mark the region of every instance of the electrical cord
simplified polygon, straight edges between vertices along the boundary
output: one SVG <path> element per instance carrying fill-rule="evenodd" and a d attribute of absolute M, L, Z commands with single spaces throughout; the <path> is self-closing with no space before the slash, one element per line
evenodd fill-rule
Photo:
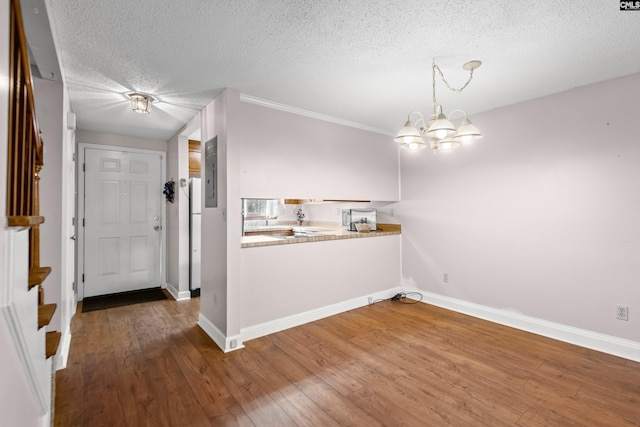
<path fill-rule="evenodd" d="M 386 299 L 382 299 L 374 300 L 371 305 L 381 302 L 386 301 L 392 301 L 401 303 L 406 304 L 414 304 L 422 301 L 423 297 L 422 293 L 416 292 L 410 292 L 406 293 L 404 292 L 400 292 L 391 297 Z M 420 297 L 417 299 L 409 298 L 412 301 L 405 301 L 410 295 L 417 295 Z"/>

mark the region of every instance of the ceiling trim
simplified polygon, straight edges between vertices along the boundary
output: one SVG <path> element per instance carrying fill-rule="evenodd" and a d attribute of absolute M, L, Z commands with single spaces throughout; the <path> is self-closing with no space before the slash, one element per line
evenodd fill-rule
<path fill-rule="evenodd" d="M 387 130 L 374 127 L 363 124 L 342 119 L 320 113 L 315 112 L 259 98 L 244 94 L 240 94 L 240 99 L 241 101 L 258 105 L 265 107 L 292 113 L 337 124 L 359 129 L 385 135 L 396 136 Z"/>

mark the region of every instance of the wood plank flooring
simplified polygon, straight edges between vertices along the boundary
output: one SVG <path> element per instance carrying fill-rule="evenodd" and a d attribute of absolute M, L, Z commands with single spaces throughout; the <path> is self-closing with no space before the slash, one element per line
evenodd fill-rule
<path fill-rule="evenodd" d="M 640 363 L 581 348 L 424 304 L 379 303 L 248 342 L 245 349 L 224 355 L 196 324 L 199 311 L 199 299 L 181 302 L 167 300 L 78 314 L 72 320 L 72 339 L 67 369 L 57 372 L 54 422 L 56 426 L 478 426 L 640 426 Z"/>

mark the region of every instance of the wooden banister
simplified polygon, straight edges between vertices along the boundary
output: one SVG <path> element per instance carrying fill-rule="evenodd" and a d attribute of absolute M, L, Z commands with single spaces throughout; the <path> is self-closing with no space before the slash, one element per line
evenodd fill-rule
<path fill-rule="evenodd" d="M 38 215 L 38 196 L 36 185 L 36 181 L 39 170 L 44 165 L 43 152 L 43 143 L 37 123 L 33 90 L 26 39 L 25 39 L 21 13 L 18 0 L 11 0 L 10 56 L 9 115 L 7 197 L 7 216 L 31 216 Z"/>

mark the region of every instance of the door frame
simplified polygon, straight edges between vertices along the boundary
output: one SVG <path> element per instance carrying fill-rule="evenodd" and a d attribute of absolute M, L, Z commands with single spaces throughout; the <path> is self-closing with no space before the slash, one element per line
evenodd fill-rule
<path fill-rule="evenodd" d="M 166 152 L 157 150 L 153 150 L 141 149 L 119 146 L 85 143 L 79 143 L 77 155 L 78 159 L 77 166 L 77 219 L 76 223 L 78 240 L 77 241 L 77 293 L 79 302 L 84 299 L 84 280 L 83 282 L 85 250 L 84 243 L 85 234 L 82 222 L 85 211 L 84 205 L 85 201 L 85 172 L 83 166 L 85 162 L 85 149 L 91 149 L 109 151 L 125 151 L 133 153 L 137 153 L 155 155 L 159 155 L 161 159 L 161 176 L 158 185 L 158 191 L 162 191 L 163 186 L 166 181 Z M 162 288 L 167 288 L 166 276 L 166 201 L 165 205 L 161 207 L 160 260 L 160 279 Z"/>

